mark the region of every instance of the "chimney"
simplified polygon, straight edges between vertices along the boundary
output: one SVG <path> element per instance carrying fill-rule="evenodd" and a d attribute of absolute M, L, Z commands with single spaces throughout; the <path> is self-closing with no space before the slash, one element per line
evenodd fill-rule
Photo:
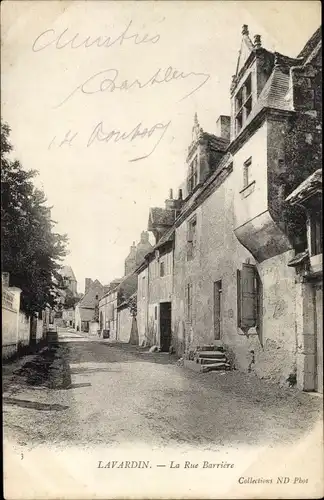
<path fill-rule="evenodd" d="M 224 115 L 220 115 L 216 123 L 216 136 L 220 137 L 227 140 L 230 140 L 230 116 Z"/>
<path fill-rule="evenodd" d="M 261 36 L 257 34 L 254 37 L 254 47 L 257 49 L 261 48 L 262 44 L 261 43 Z"/>
<path fill-rule="evenodd" d="M 182 189 L 179 189 L 178 194 L 178 201 L 182 201 L 183 199 Z"/>
<path fill-rule="evenodd" d="M 85 278 L 85 294 L 87 293 L 92 283 L 92 279 L 90 278 Z"/>
<path fill-rule="evenodd" d="M 177 200 L 174 200 L 173 197 L 173 191 L 174 190 L 170 189 L 169 193 L 169 197 L 166 201 L 165 199 L 165 209 L 168 210 L 175 210 L 177 207 Z"/>
<path fill-rule="evenodd" d="M 149 242 L 149 233 L 146 231 L 142 231 L 140 241 L 141 243 L 145 243 L 144 244 Z"/>

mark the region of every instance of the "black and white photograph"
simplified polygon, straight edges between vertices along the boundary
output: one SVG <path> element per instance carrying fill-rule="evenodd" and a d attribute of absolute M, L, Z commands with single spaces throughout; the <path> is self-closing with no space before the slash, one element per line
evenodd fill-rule
<path fill-rule="evenodd" d="M 279 499 L 324 497 L 323 400 L 322 209 L 322 78 L 321 5 L 319 1 L 137 0 L 3 0 L 1 7 L 1 204 L 3 495 L 8 500 Z"/>

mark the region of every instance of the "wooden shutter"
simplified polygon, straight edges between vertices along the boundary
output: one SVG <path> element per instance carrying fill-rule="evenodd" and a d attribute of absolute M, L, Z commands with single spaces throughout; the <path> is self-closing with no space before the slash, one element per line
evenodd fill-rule
<path fill-rule="evenodd" d="M 255 267 L 251 265 L 244 264 L 242 269 L 241 278 L 241 296 L 242 300 L 241 307 L 241 324 L 242 329 L 247 329 L 256 325 L 257 313 L 256 315 L 257 299 L 257 289 L 256 282 Z"/>
<path fill-rule="evenodd" d="M 255 266 L 247 264 L 243 264 L 242 271 L 238 271 L 238 326 L 243 330 L 248 330 L 249 328 L 257 326 L 257 289 L 258 291 L 257 282 L 257 278 Z"/>

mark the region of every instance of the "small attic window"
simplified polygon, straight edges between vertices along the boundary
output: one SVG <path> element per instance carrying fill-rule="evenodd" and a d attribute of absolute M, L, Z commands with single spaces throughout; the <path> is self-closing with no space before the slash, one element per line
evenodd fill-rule
<path fill-rule="evenodd" d="M 189 165 L 189 170 L 188 177 L 187 181 L 188 193 L 191 193 L 194 189 L 198 183 L 198 160 L 197 156 L 195 156 Z"/>
<path fill-rule="evenodd" d="M 252 79 L 250 73 L 246 79 L 243 84 L 237 92 L 235 98 L 235 113 L 236 135 L 240 132 L 244 124 L 251 112 L 252 108 Z"/>

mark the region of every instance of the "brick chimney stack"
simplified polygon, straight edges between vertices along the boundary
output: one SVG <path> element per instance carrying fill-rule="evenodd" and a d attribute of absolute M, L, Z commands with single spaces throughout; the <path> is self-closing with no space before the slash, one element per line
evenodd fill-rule
<path fill-rule="evenodd" d="M 254 47 L 257 49 L 262 47 L 261 40 L 261 36 L 257 34 L 254 37 Z"/>
<path fill-rule="evenodd" d="M 92 279 L 90 278 L 85 278 L 85 294 L 87 293 L 92 283 Z"/>
<path fill-rule="evenodd" d="M 149 233 L 146 231 L 142 231 L 140 241 L 142 243 L 148 243 L 149 241 Z"/>
<path fill-rule="evenodd" d="M 224 115 L 220 115 L 216 123 L 216 136 L 220 137 L 224 139 L 230 140 L 230 125 L 231 119 L 230 121 L 230 116 Z"/>

